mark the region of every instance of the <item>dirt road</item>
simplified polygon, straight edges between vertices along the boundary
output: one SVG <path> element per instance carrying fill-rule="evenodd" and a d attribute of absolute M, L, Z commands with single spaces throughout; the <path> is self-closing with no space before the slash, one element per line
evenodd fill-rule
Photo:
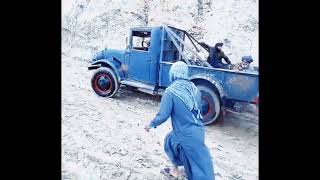
<path fill-rule="evenodd" d="M 124 88 L 120 89 L 114 98 L 105 98 L 97 96 L 91 88 L 90 81 L 92 72 L 87 70 L 88 60 L 73 56 L 68 53 L 62 53 L 62 175 L 63 179 L 80 179 L 123 180 L 127 179 L 132 180 L 158 180 L 162 179 L 159 168 L 169 164 L 163 149 L 163 141 L 166 134 L 171 130 L 170 119 L 158 128 L 148 133 L 143 130 L 144 125 L 155 116 L 159 108 L 159 98 L 139 92 L 135 92 Z M 210 150 L 214 163 L 216 179 L 238 179 L 253 180 L 258 179 L 258 116 L 250 111 L 240 115 L 228 113 L 223 124 L 215 126 L 206 126 L 206 143 Z"/>

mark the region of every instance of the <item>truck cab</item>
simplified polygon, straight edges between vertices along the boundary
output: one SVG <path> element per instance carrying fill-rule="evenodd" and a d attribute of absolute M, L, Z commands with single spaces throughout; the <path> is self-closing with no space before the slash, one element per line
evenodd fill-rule
<path fill-rule="evenodd" d="M 151 86 L 157 86 L 158 80 L 157 68 L 159 61 L 158 61 L 160 53 L 160 47 L 159 49 L 160 40 L 159 36 L 161 32 L 159 32 L 161 28 L 133 28 L 130 30 L 129 43 L 125 52 L 125 58 L 128 66 L 128 70 L 125 75 L 127 78 L 127 80 L 138 81 L 147 84 Z"/>

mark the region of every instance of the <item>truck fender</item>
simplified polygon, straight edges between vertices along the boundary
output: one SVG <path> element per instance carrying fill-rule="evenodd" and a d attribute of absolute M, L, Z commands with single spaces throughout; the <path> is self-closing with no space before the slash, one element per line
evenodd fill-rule
<path fill-rule="evenodd" d="M 225 96 L 225 95 L 222 84 L 220 81 L 211 76 L 205 75 L 193 75 L 195 76 L 191 76 L 190 79 L 191 81 L 200 80 L 206 81 L 212 84 L 218 91 L 221 99 Z"/>
<path fill-rule="evenodd" d="M 122 80 L 120 79 L 124 77 L 123 72 L 121 68 L 121 63 L 117 61 L 117 60 L 113 58 L 114 59 L 100 59 L 96 61 L 95 61 L 90 65 L 92 65 L 91 68 L 89 66 L 89 69 L 96 69 L 97 68 L 92 68 L 92 67 L 96 67 L 98 68 L 102 66 L 110 67 L 115 73 L 117 77 L 119 82 Z"/>

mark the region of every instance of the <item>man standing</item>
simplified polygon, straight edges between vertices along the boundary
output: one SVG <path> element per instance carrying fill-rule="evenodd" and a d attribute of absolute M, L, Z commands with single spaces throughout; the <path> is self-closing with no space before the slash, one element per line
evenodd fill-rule
<path fill-rule="evenodd" d="M 172 132 L 168 133 L 164 141 L 164 150 L 173 167 L 161 169 L 161 173 L 173 179 L 177 179 L 181 177 L 181 172 L 178 168 L 178 166 L 183 166 L 188 180 L 214 180 L 215 178 L 212 159 L 208 148 L 205 143 L 205 131 L 200 108 L 201 102 L 201 94 L 200 92 L 192 81 L 190 81 L 188 67 L 184 62 L 178 61 L 172 65 L 169 72 L 169 76 L 172 83 L 166 89 L 162 97 L 159 111 L 155 117 L 145 126 L 145 130 L 149 132 L 151 128 L 155 128 L 161 125 L 171 117 Z"/>
<path fill-rule="evenodd" d="M 201 45 L 209 51 L 208 62 L 209 64 L 215 68 L 217 68 L 230 69 L 231 63 L 231 62 L 229 59 L 221 49 L 222 49 L 223 43 L 216 43 L 216 45 L 214 47 L 210 46 L 207 44 L 203 42 L 198 43 Z M 222 62 L 222 57 L 224 60 L 227 64 L 226 64 Z"/>

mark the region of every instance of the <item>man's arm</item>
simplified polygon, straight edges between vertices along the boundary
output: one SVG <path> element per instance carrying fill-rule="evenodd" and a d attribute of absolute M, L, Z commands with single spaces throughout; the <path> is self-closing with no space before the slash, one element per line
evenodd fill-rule
<path fill-rule="evenodd" d="M 167 91 L 166 90 L 163 96 L 162 96 L 160 105 L 160 109 L 155 118 L 150 122 L 149 126 L 150 128 L 152 127 L 154 128 L 162 124 L 163 123 L 170 117 L 172 109 L 173 109 L 173 102 L 172 95 Z"/>
<path fill-rule="evenodd" d="M 224 52 L 222 52 L 222 57 L 225 61 L 227 64 L 231 64 L 231 62 L 227 56 L 226 56 Z"/>
<path fill-rule="evenodd" d="M 203 46 L 209 51 L 210 47 L 209 45 L 203 42 L 198 43 Z"/>

